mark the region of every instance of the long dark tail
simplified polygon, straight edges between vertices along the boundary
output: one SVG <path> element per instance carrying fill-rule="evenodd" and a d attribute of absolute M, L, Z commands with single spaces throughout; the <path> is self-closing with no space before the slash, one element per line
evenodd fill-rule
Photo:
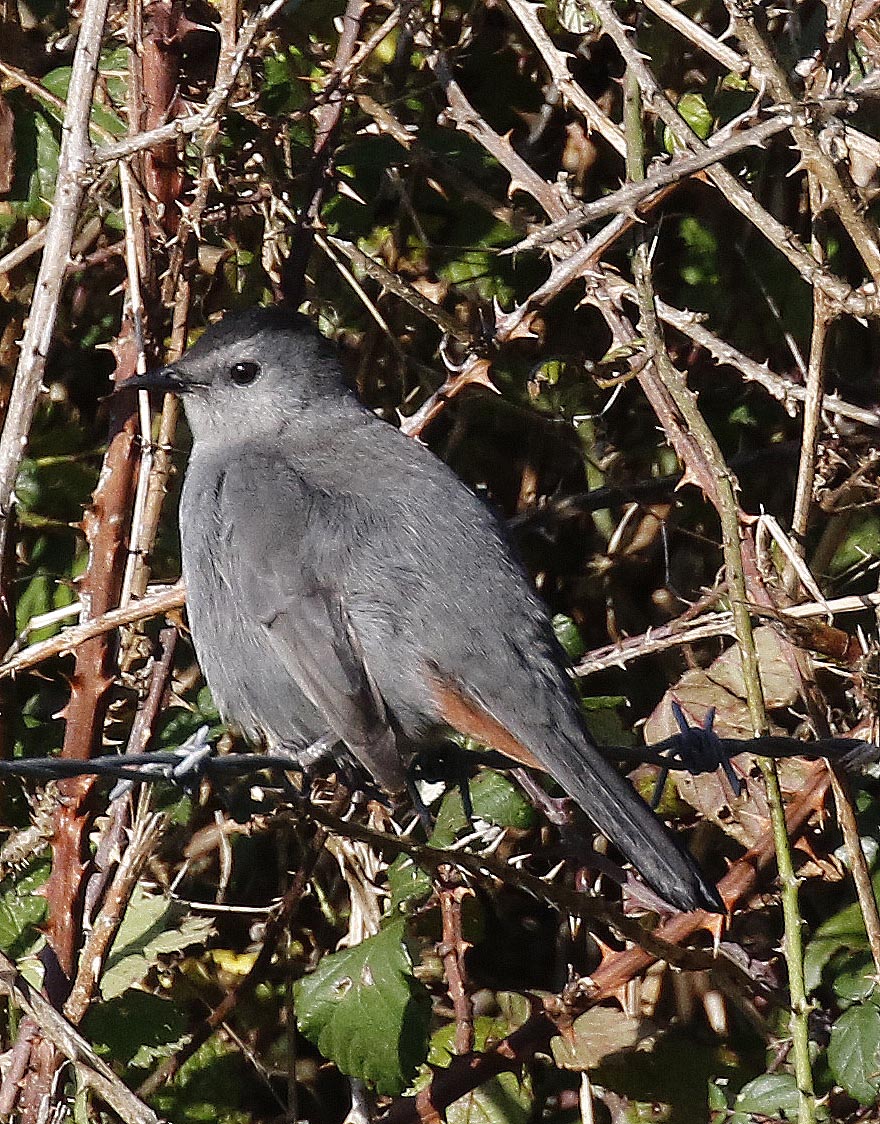
<path fill-rule="evenodd" d="M 625 779 L 621 777 L 585 736 L 575 744 L 573 739 L 561 737 L 543 748 L 541 760 L 560 785 L 581 807 L 600 830 L 625 856 L 659 895 L 682 911 L 700 909 L 721 913 L 726 911 L 717 889 L 705 876 L 693 858 Z"/>

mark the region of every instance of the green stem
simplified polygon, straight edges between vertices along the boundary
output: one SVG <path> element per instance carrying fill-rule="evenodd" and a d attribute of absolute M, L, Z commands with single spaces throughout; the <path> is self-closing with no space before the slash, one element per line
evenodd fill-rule
<path fill-rule="evenodd" d="M 640 309 L 640 328 L 655 368 L 678 413 L 711 466 L 716 486 L 712 499 L 720 519 L 725 570 L 740 655 L 747 702 L 754 734 L 758 737 L 767 730 L 766 711 L 750 614 L 740 535 L 739 509 L 736 497 L 736 483 L 684 377 L 670 360 L 657 317 L 647 237 L 643 227 L 638 227 L 633 258 L 633 269 Z M 799 1092 L 798 1124 L 815 1124 L 815 1099 L 809 1052 L 808 1006 L 804 976 L 802 926 L 798 900 L 798 887 L 786 825 L 784 806 L 775 761 L 759 758 L 768 798 L 781 886 L 784 927 L 784 953 L 788 970 L 791 1005 L 790 1028 L 792 1034 L 794 1066 Z M 624 126 L 627 143 L 627 169 L 630 180 L 644 179 L 644 136 L 640 86 L 632 69 L 628 67 L 625 91 Z"/>

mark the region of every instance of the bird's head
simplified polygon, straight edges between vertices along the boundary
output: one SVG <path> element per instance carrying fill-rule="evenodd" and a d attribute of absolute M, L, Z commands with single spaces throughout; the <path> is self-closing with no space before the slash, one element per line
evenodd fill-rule
<path fill-rule="evenodd" d="M 292 423 L 303 410 L 313 406 L 322 412 L 333 404 L 350 398 L 335 349 L 318 332 L 306 317 L 276 308 L 257 308 L 228 315 L 208 328 L 178 362 L 126 381 L 120 389 L 136 388 L 170 392 L 181 395 L 194 440 L 236 440 L 240 435 Z"/>

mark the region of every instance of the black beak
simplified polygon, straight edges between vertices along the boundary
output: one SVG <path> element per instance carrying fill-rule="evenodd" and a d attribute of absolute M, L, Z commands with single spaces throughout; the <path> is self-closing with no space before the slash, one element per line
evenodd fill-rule
<path fill-rule="evenodd" d="M 168 366 L 140 375 L 136 375 L 126 380 L 116 388 L 117 392 L 132 389 L 154 391 L 181 395 L 187 393 L 196 385 L 190 380 L 178 369 L 173 366 Z"/>

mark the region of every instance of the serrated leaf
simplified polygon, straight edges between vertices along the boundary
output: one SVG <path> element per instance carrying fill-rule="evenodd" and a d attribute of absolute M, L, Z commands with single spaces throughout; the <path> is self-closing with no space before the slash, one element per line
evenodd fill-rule
<path fill-rule="evenodd" d="M 722 1117 L 727 1124 L 753 1124 L 757 1120 L 797 1120 L 799 1105 L 796 1079 L 790 1074 L 769 1074 L 765 1073 L 746 1084 L 737 1096 L 733 1108 Z M 723 1097 L 723 1092 L 715 1086 L 716 1098 Z"/>
<path fill-rule="evenodd" d="M 469 784 L 474 817 L 498 827 L 528 830 L 535 824 L 535 812 L 518 787 L 503 774 L 491 769 L 483 769 Z M 426 899 L 432 891 L 431 877 L 408 856 L 400 854 L 389 867 L 387 876 L 392 895 L 392 909 L 397 910 L 409 904 Z M 429 843 L 432 847 L 445 848 L 451 846 L 459 835 L 470 829 L 460 791 L 456 788 L 445 795 L 436 817 Z"/>
<path fill-rule="evenodd" d="M 873 958 L 870 952 L 864 951 L 845 958 L 840 965 L 835 966 L 832 984 L 834 992 L 842 1002 L 843 1006 L 870 998 L 877 990 L 876 976 Z"/>
<path fill-rule="evenodd" d="M 832 1028 L 828 1050 L 828 1062 L 835 1080 L 850 1096 L 864 1105 L 874 1105 L 880 1095 L 880 1011 L 872 1002 L 852 1006 L 838 1018 Z"/>
<path fill-rule="evenodd" d="M 470 786 L 472 803 L 475 817 L 501 828 L 510 828 L 518 830 L 527 830 L 532 827 L 535 821 L 534 810 L 517 785 L 504 774 L 495 770 L 484 769 L 472 782 Z"/>
<path fill-rule="evenodd" d="M 502 773 L 491 769 L 483 769 L 469 784 L 469 788 L 474 817 L 498 827 L 527 830 L 533 826 L 535 819 L 534 810 L 519 788 Z M 441 848 L 450 846 L 460 834 L 470 828 L 460 793 L 457 789 L 446 794 L 436 817 L 434 830 L 429 841 L 432 846 Z"/>
<path fill-rule="evenodd" d="M 112 999 L 143 980 L 160 955 L 179 952 L 191 945 L 205 942 L 214 929 L 210 919 L 185 913 L 183 908 L 161 895 L 153 895 L 138 887 L 133 895 L 111 949 L 100 983 L 101 993 L 104 999 Z"/>
<path fill-rule="evenodd" d="M 24 873 L 8 877 L 0 881 L 0 949 L 14 959 L 22 957 L 39 937 L 36 927 L 44 920 L 47 906 L 45 899 L 38 892 L 48 878 L 51 864 L 47 861 L 41 861 L 30 865 Z"/>
<path fill-rule="evenodd" d="M 826 968 L 839 951 L 846 950 L 855 953 L 865 951 L 869 947 L 862 913 L 858 902 L 853 902 L 823 922 L 816 930 L 805 951 L 804 960 L 805 977 L 808 991 L 812 992 L 820 986 Z M 875 895 L 880 891 L 880 875 L 875 874 L 872 879 Z"/>
<path fill-rule="evenodd" d="M 423 868 L 419 867 L 409 855 L 401 854 L 389 865 L 386 875 L 391 894 L 391 912 L 400 912 L 404 906 L 423 901 L 429 897 L 433 888 L 430 876 Z"/>
<path fill-rule="evenodd" d="M 513 1073 L 505 1073 L 489 1079 L 448 1107 L 445 1113 L 447 1124 L 524 1124 L 531 1118 L 534 1105 L 534 1099 L 531 1081 L 527 1076 Z M 493 1017 L 483 1016 L 474 1019 L 474 1047 L 477 1052 L 483 1052 L 523 1024 L 530 1014 L 529 1001 L 525 996 L 513 993 L 497 993 L 495 997 L 499 1005 L 499 1013 Z M 446 1068 L 455 1054 L 454 1046 L 455 1025 L 448 1022 L 432 1035 L 427 1061 L 432 1066 Z M 424 1068 L 414 1086 L 417 1091 L 425 1087 L 432 1075 Z"/>
<path fill-rule="evenodd" d="M 792 1074 L 764 1074 L 747 1083 L 736 1097 L 735 1104 L 735 1114 L 746 1113 L 793 1120 L 797 1118 L 799 1099 L 796 1079 Z"/>
<path fill-rule="evenodd" d="M 412 963 L 405 941 L 405 921 L 401 917 L 355 947 L 325 956 L 315 971 L 295 984 L 295 1001 L 299 1030 L 344 1074 L 370 1082 L 380 1094 L 397 1095 L 406 1088 L 426 1054 L 430 1005 L 427 990 L 413 976 Z"/>
<path fill-rule="evenodd" d="M 128 1067 L 147 1068 L 178 1050 L 187 1038 L 188 1019 L 186 1014 L 171 1001 L 144 991 L 131 989 L 122 996 L 93 1006 L 85 1017 L 84 1030 L 98 1053 Z"/>

